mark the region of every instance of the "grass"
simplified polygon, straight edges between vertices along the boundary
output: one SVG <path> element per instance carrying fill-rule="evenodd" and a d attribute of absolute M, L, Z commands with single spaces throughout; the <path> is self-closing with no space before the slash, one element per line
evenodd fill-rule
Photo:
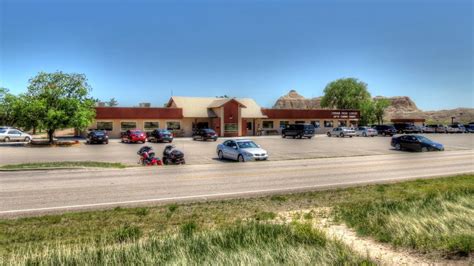
<path fill-rule="evenodd" d="M 387 185 L 374 185 L 334 190 L 300 193 L 245 199 L 240 199 L 136 208 L 118 208 L 102 211 L 92 211 L 6 220 L 0 220 L 0 261 L 25 261 L 39 262 L 46 257 L 49 265 L 53 257 L 58 262 L 73 262 L 75 256 L 90 259 L 93 265 L 100 253 L 108 263 L 123 264 L 118 260 L 130 252 L 136 252 L 127 264 L 138 264 L 167 262 L 172 263 L 201 262 L 211 264 L 230 263 L 225 257 L 232 258 L 243 264 L 302 264 L 316 262 L 315 251 L 323 262 L 329 255 L 318 249 L 312 249 L 302 242 L 281 242 L 281 246 L 266 246 L 256 240 L 263 250 L 254 251 L 238 244 L 238 250 L 226 250 L 209 239 L 227 237 L 232 230 L 259 226 L 248 224 L 253 221 L 264 226 L 280 212 L 322 207 L 333 207 L 338 218 L 357 230 L 360 234 L 372 236 L 378 240 L 445 257 L 472 255 L 474 213 L 473 209 L 474 175 L 463 175 L 453 177 L 405 182 Z M 197 249 L 201 248 L 216 255 L 214 261 L 207 257 L 189 257 L 184 252 L 190 248 L 182 239 L 195 239 L 203 245 L 191 247 Z M 341 249 L 333 249 L 333 265 L 341 258 L 338 254 L 345 254 L 350 262 L 361 261 L 339 244 L 329 241 L 327 245 L 339 245 Z M 168 261 L 157 258 L 147 249 L 168 253 L 181 252 L 182 260 L 173 255 L 168 255 Z M 284 262 L 278 263 L 268 257 L 286 253 Z M 296 229 L 294 224 L 287 228 L 274 227 L 288 232 Z M 298 253 L 302 263 L 290 259 Z M 303 219 L 309 221 L 314 218 L 308 214 Z M 138 261 L 142 254 L 146 259 L 143 263 Z M 162 250 L 172 246 L 174 250 L 166 252 Z M 289 243 L 298 243 L 293 248 Z"/>
<path fill-rule="evenodd" d="M 19 170 L 38 169 L 71 168 L 126 168 L 127 165 L 120 163 L 103 162 L 87 161 L 65 161 L 63 162 L 44 162 L 32 163 L 12 164 L 4 165 L 0 166 L 0 170 Z"/>
<path fill-rule="evenodd" d="M 196 228 L 192 227 L 194 233 L 189 234 L 189 226 L 181 233 L 159 238 L 152 237 L 138 241 L 121 242 L 117 244 L 98 243 L 88 246 L 75 247 L 63 246 L 51 247 L 50 251 L 32 256 L 25 256 L 21 253 L 13 253 L 11 262 L 15 264 L 40 265 L 100 265 L 104 264 L 137 265 L 165 264 L 178 265 L 205 265 L 209 264 L 222 265 L 273 265 L 282 264 L 297 265 L 364 264 L 368 265 L 373 263 L 359 256 L 355 255 L 345 246 L 336 241 L 328 241 L 324 234 L 308 225 L 302 224 L 283 225 L 249 222 L 247 223 L 237 223 L 211 230 L 194 232 Z"/>
<path fill-rule="evenodd" d="M 437 253 L 446 258 L 466 257 L 474 251 L 474 191 L 472 187 L 449 191 L 428 193 L 422 197 L 409 198 L 404 200 L 384 199 L 376 201 L 362 201 L 342 204 L 337 207 L 336 211 L 340 219 L 344 221 L 350 226 L 355 228 L 360 234 L 373 236 L 379 241 L 417 250 L 424 253 Z"/>

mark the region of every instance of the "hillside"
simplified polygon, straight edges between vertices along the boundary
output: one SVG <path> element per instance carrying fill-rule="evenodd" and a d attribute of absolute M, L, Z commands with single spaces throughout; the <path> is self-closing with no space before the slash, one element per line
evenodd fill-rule
<path fill-rule="evenodd" d="M 380 96 L 376 96 L 375 99 L 380 98 L 386 98 L 392 103 L 387 109 L 385 113 L 385 120 L 388 121 L 393 118 L 424 118 L 428 123 L 432 122 L 447 123 L 451 123 L 451 117 L 455 117 L 455 121 L 460 121 L 463 123 L 474 122 L 474 108 L 459 108 L 447 110 L 427 111 L 420 110 L 417 106 L 416 103 L 407 96 L 386 97 Z M 320 101 L 322 97 L 306 98 L 298 93 L 294 90 L 290 90 L 288 94 L 280 97 L 274 104 L 273 108 L 280 109 L 321 109 Z"/>

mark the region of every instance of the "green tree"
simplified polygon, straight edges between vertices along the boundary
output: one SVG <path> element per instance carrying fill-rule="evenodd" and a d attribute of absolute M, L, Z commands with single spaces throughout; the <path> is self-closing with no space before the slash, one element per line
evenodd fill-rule
<path fill-rule="evenodd" d="M 107 103 L 106 101 L 107 106 L 112 107 L 118 106 L 118 102 L 115 98 L 111 98 Z"/>
<path fill-rule="evenodd" d="M 385 111 L 386 108 L 390 106 L 390 102 L 388 99 L 382 98 L 375 98 L 373 102 L 373 112 L 376 120 L 378 124 L 382 124 Z"/>
<path fill-rule="evenodd" d="M 371 96 L 367 89 L 367 84 L 354 78 L 345 78 L 343 79 L 339 79 L 332 82 L 327 85 L 324 90 L 324 95 L 321 100 L 321 106 L 326 108 L 349 109 L 360 109 L 362 105 L 371 100 Z"/>
<path fill-rule="evenodd" d="M 91 123 L 95 116 L 95 110 L 94 108 L 95 100 L 89 96 L 91 89 L 84 74 L 70 74 L 61 72 L 49 73 L 40 72 L 37 76 L 29 80 L 28 93 L 25 95 L 26 103 L 33 106 L 36 113 L 38 122 L 43 128 L 47 130 L 49 140 L 52 144 L 54 134 L 57 129 L 69 128 L 84 129 Z"/>
<path fill-rule="evenodd" d="M 367 100 L 362 103 L 359 109 L 360 111 L 360 117 L 359 124 L 365 126 L 372 124 L 376 121 L 376 119 L 374 109 L 375 109 L 374 102 L 371 100 Z"/>
<path fill-rule="evenodd" d="M 16 96 L 10 93 L 8 89 L 4 88 L 0 88 L 0 125 L 13 126 L 17 125 L 18 120 L 20 116 L 18 113 L 19 107 L 19 97 Z"/>

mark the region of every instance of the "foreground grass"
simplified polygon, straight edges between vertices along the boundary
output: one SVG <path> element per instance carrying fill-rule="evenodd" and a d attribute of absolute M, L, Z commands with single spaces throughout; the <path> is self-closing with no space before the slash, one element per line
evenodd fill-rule
<path fill-rule="evenodd" d="M 196 264 L 239 265 L 271 265 L 282 264 L 297 265 L 360 264 L 372 264 L 371 262 L 354 254 L 345 246 L 334 240 L 329 240 L 320 232 L 314 229 L 308 224 L 281 225 L 252 222 L 238 223 L 208 231 L 198 231 L 195 224 L 189 223 L 182 226 L 180 232 L 175 235 L 158 238 L 149 238 L 138 241 L 127 241 L 136 237 L 134 233 L 125 233 L 122 238 L 116 239 L 118 243 L 111 245 L 100 242 L 90 246 L 72 247 L 59 246 L 51 248 L 51 252 L 30 256 L 22 254 L 15 254 L 11 259 L 12 264 L 47 265 L 55 264 L 68 265 L 96 265 L 109 264 L 132 265 L 167 264 L 178 265 Z"/>
<path fill-rule="evenodd" d="M 0 170 L 18 170 L 39 169 L 63 168 L 126 168 L 127 165 L 120 163 L 103 162 L 87 161 L 65 161 L 63 162 L 47 162 L 29 163 L 15 164 L 11 164 L 0 166 Z"/>
<path fill-rule="evenodd" d="M 444 257 L 465 257 L 474 251 L 474 195 L 472 187 L 461 188 L 454 190 L 439 192 L 434 191 L 420 198 L 396 199 L 384 198 L 374 201 L 358 201 L 339 205 L 336 210 L 338 217 L 357 230 L 360 234 L 373 236 L 379 241 L 391 243 L 396 246 L 411 248 L 426 253 L 438 253 Z"/>
<path fill-rule="evenodd" d="M 8 261 L 12 258 L 38 262 L 44 259 L 59 258 L 58 252 L 63 251 L 71 255 L 67 262 L 75 256 L 92 260 L 91 253 L 112 250 L 116 260 L 130 250 L 135 250 L 133 254 L 145 254 L 147 248 L 154 249 L 155 241 L 177 241 L 174 249 L 184 251 L 188 248 L 179 243 L 182 232 L 191 232 L 197 236 L 228 236 L 227 231 L 248 226 L 240 221 L 257 221 L 261 223 L 274 218 L 278 212 L 290 211 L 321 207 L 334 207 L 336 216 L 363 234 L 373 236 L 379 240 L 442 256 L 460 256 L 472 254 L 473 232 L 473 214 L 474 174 L 445 178 L 413 181 L 388 185 L 375 185 L 336 190 L 290 194 L 248 199 L 241 199 L 200 203 L 134 208 L 119 208 L 103 211 L 94 211 L 7 220 L 0 220 L 0 257 Z M 312 255 L 313 250 L 301 242 L 292 250 L 289 241 L 278 253 L 288 250 L 306 252 L 299 254 L 310 262 L 317 261 Z M 226 251 L 228 256 L 255 257 L 249 250 L 239 246 L 238 250 Z M 214 254 L 223 247 L 211 245 L 203 240 L 203 248 Z M 339 258 L 337 254 L 333 254 L 333 262 L 337 262 Z M 270 264 L 271 262 L 262 258 L 261 264 Z M 291 264 L 292 260 L 288 254 L 286 263 Z M 294 230 L 288 227 L 280 230 Z M 267 256 L 262 253 L 258 257 Z M 161 261 L 155 258 L 154 262 Z M 155 256 L 150 254 L 145 257 Z"/>

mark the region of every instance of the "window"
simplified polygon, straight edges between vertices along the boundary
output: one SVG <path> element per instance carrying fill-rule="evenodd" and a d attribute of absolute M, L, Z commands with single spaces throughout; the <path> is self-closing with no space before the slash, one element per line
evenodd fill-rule
<path fill-rule="evenodd" d="M 21 132 L 15 129 L 10 129 L 12 130 L 9 130 L 8 134 L 16 134 L 20 135 L 21 133 Z"/>
<path fill-rule="evenodd" d="M 318 120 L 314 121 L 309 122 L 316 128 L 319 128 L 320 126 L 320 121 Z"/>
<path fill-rule="evenodd" d="M 329 127 L 333 127 L 333 121 L 324 121 L 324 127 L 328 128 Z"/>
<path fill-rule="evenodd" d="M 99 130 L 101 130 L 112 131 L 113 129 L 113 122 L 97 122 L 96 124 L 96 128 Z"/>
<path fill-rule="evenodd" d="M 126 131 L 131 129 L 135 129 L 136 127 L 136 122 L 121 122 L 121 131 Z"/>
<path fill-rule="evenodd" d="M 181 129 L 180 124 L 180 122 L 178 121 L 169 121 L 171 122 L 167 122 L 167 129 L 170 130 L 179 130 Z"/>
<path fill-rule="evenodd" d="M 274 127 L 273 121 L 263 121 L 262 124 L 263 128 L 269 129 Z"/>
<path fill-rule="evenodd" d="M 305 124 L 305 121 L 295 121 L 295 124 Z"/>
<path fill-rule="evenodd" d="M 338 120 L 339 126 L 346 127 L 347 125 L 347 121 L 343 120 L 339 120 L 339 122 Z"/>
<path fill-rule="evenodd" d="M 238 124 L 236 123 L 226 123 L 224 126 L 224 131 L 227 132 L 237 132 L 238 130 Z"/>
<path fill-rule="evenodd" d="M 289 125 L 289 121 L 280 121 L 279 124 L 280 129 L 281 128 L 285 128 Z"/>
<path fill-rule="evenodd" d="M 151 131 L 155 129 L 158 129 L 159 127 L 159 122 L 144 122 L 144 130 L 147 131 Z"/>

